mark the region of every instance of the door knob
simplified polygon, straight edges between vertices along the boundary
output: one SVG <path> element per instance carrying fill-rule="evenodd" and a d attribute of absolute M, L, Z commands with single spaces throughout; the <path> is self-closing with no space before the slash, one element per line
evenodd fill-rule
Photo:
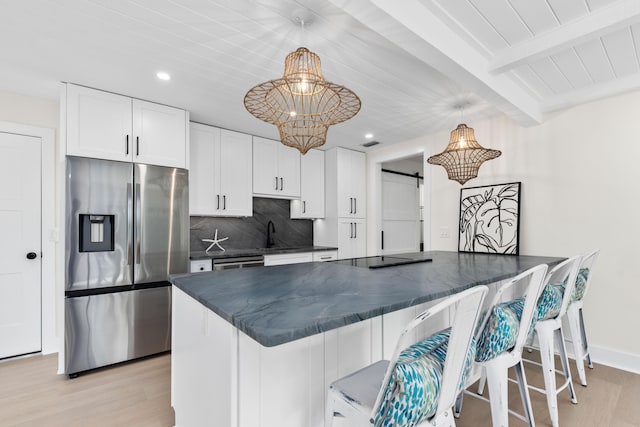
<path fill-rule="evenodd" d="M 37 256 L 38 255 L 34 252 L 29 252 L 28 254 L 27 252 L 26 258 L 30 260 L 32 260 L 36 258 Z"/>

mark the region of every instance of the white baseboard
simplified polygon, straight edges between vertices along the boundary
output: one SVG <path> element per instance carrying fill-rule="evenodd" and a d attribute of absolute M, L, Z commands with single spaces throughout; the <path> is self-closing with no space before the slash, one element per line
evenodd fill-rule
<path fill-rule="evenodd" d="M 640 355 L 628 353 L 597 346 L 590 346 L 592 362 L 604 365 L 629 372 L 636 374 L 640 374 Z M 565 339 L 568 358 L 575 359 L 572 341 L 569 339 Z"/>
<path fill-rule="evenodd" d="M 627 353 L 602 347 L 591 346 L 591 354 L 593 362 L 636 374 L 640 374 L 640 355 Z"/>

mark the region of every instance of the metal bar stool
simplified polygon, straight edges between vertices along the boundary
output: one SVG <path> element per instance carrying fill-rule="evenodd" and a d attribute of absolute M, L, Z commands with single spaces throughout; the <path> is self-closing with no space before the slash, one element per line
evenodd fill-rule
<path fill-rule="evenodd" d="M 476 334 L 476 354 L 475 358 L 477 367 L 474 371 L 475 375 L 469 375 L 467 382 L 468 386 L 473 385 L 482 374 L 482 382 L 478 393 L 482 395 L 484 373 L 489 384 L 490 400 L 465 390 L 465 393 L 489 402 L 491 406 L 492 422 L 493 426 L 507 427 L 509 413 L 534 427 L 533 413 L 522 358 L 522 351 L 535 320 L 538 299 L 544 286 L 548 266 L 543 264 L 527 270 L 499 286 L 491 304 Z M 508 369 L 514 367 L 525 414 L 524 417 L 508 409 Z M 456 401 L 455 414 L 459 415 L 462 405 L 463 392 Z"/>
<path fill-rule="evenodd" d="M 577 370 L 581 384 L 587 387 L 586 372 L 585 374 L 584 361 L 586 360 L 589 368 L 593 369 L 590 352 L 585 329 L 583 315 L 583 299 L 589 286 L 593 266 L 600 252 L 596 250 L 584 256 L 578 270 L 576 281 L 570 304 L 566 314 L 569 326 L 569 330 L 573 344 Z"/>
<path fill-rule="evenodd" d="M 537 309 L 537 321 L 534 329 L 540 347 L 541 365 L 543 369 L 543 373 L 545 388 L 543 389 L 529 385 L 529 388 L 546 395 L 547 403 L 553 427 L 559 427 L 557 400 L 557 395 L 567 387 L 572 402 L 577 404 L 577 398 L 573 384 L 566 349 L 562 325 L 562 317 L 566 314 L 575 284 L 578 270 L 581 260 L 581 256 L 574 256 L 555 266 L 547 275 L 545 281 L 546 285 L 539 299 Z M 563 371 L 556 371 L 554 358 L 557 345 Z M 560 386 L 556 387 L 556 373 L 562 374 L 564 381 Z"/>
<path fill-rule="evenodd" d="M 447 298 L 419 315 L 402 332 L 390 361 L 382 360 L 336 381 L 330 385 L 328 392 L 325 427 L 330 427 L 336 415 L 346 417 L 349 426 L 392 426 L 396 427 L 429 425 L 436 426 L 456 426 L 451 408 L 464 383 L 465 372 L 470 368 L 475 350 L 473 337 L 483 300 L 487 292 L 487 286 L 477 286 Z M 412 330 L 446 309 L 450 309 L 450 327 L 419 342 L 408 342 Z"/>

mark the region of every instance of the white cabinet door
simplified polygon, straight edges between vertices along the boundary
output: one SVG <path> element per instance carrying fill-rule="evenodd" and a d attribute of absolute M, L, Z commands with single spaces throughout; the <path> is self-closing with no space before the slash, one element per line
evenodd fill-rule
<path fill-rule="evenodd" d="M 335 251 L 324 251 L 314 252 L 313 255 L 313 261 L 316 262 L 323 262 L 332 261 L 338 259 L 338 255 L 337 251 L 333 250 Z"/>
<path fill-rule="evenodd" d="M 185 111 L 180 109 L 134 99 L 133 104 L 133 126 L 135 138 L 133 150 L 134 154 L 133 160 L 138 163 L 150 164 L 171 167 L 186 168 L 186 128 L 187 120 Z"/>
<path fill-rule="evenodd" d="M 302 253 L 283 254 L 269 255 L 264 255 L 264 265 L 267 266 L 284 265 L 289 264 L 304 263 L 313 261 L 313 253 L 309 252 Z"/>
<path fill-rule="evenodd" d="M 252 140 L 250 135 L 234 132 L 200 124 L 192 123 L 190 127 L 190 214 L 205 216 L 252 216 Z"/>
<path fill-rule="evenodd" d="M 344 259 L 353 258 L 352 251 L 354 235 L 354 222 L 350 219 L 340 219 L 338 225 L 338 259 Z"/>
<path fill-rule="evenodd" d="M 325 214 L 324 154 L 324 152 L 319 150 L 311 150 L 305 155 L 301 156 L 300 161 L 300 193 L 301 197 L 300 200 L 291 200 L 291 218 L 324 218 Z"/>
<path fill-rule="evenodd" d="M 351 217 L 353 214 L 353 195 L 351 191 L 352 186 L 351 181 L 352 177 L 351 168 L 351 150 L 337 148 L 337 155 L 337 195 L 338 217 Z"/>
<path fill-rule="evenodd" d="M 190 215 L 199 215 L 203 216 L 216 215 L 219 209 L 219 203 L 220 185 L 218 177 L 220 173 L 218 166 L 214 161 L 220 157 L 220 129 L 208 126 L 192 123 L 190 127 L 190 159 L 189 182 L 189 207 Z"/>
<path fill-rule="evenodd" d="M 164 166 L 186 168 L 187 142 L 187 112 L 183 110 L 71 84 L 66 84 L 66 112 L 67 154 L 84 157 L 141 163 Z"/>
<path fill-rule="evenodd" d="M 280 142 L 258 137 L 253 137 L 253 193 L 258 195 L 271 196 L 277 198 L 294 198 L 300 196 L 300 155 L 298 151 L 289 147 L 284 146 Z"/>
<path fill-rule="evenodd" d="M 66 87 L 66 111 L 67 155 L 122 161 L 131 161 L 133 150 L 132 111 L 132 99 L 127 97 L 69 84 Z"/>
<path fill-rule="evenodd" d="M 278 157 L 278 142 L 257 137 L 253 137 L 253 193 L 268 195 L 271 194 L 278 194 L 279 185 L 278 165 L 277 167 Z"/>
<path fill-rule="evenodd" d="M 338 184 L 337 193 L 338 216 L 342 217 L 361 218 L 366 218 L 366 183 L 365 178 L 366 158 L 364 153 L 354 151 L 345 149 L 338 149 L 337 156 L 337 180 Z"/>
<path fill-rule="evenodd" d="M 366 221 L 362 219 L 354 219 L 354 237 L 352 245 L 352 251 L 351 253 L 352 257 L 366 257 Z"/>
<path fill-rule="evenodd" d="M 338 258 L 341 259 L 361 257 L 366 256 L 366 227 L 365 220 L 346 218 L 340 218 L 338 225 Z"/>
<path fill-rule="evenodd" d="M 219 214 L 225 216 L 253 216 L 252 201 L 252 139 L 250 135 L 221 129 L 220 138 L 219 162 L 213 162 L 218 165 L 220 186 L 220 209 Z"/>
<path fill-rule="evenodd" d="M 278 175 L 281 179 L 280 192 L 280 196 L 295 197 L 300 197 L 300 163 L 301 163 L 299 151 L 293 148 L 278 143 Z"/>
<path fill-rule="evenodd" d="M 351 170 L 351 190 L 354 201 L 353 217 L 358 218 L 366 218 L 366 157 L 365 153 L 353 151 L 352 150 L 351 155 L 350 172 Z"/>
<path fill-rule="evenodd" d="M 190 272 L 192 273 L 201 272 L 212 271 L 212 262 L 211 258 L 206 260 L 191 260 L 190 263 Z"/>

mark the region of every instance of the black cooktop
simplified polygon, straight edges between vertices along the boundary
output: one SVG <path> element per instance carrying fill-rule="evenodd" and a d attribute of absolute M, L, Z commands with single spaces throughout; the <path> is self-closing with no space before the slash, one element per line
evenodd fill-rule
<path fill-rule="evenodd" d="M 334 263 L 372 269 L 389 267 L 433 261 L 431 258 L 417 259 L 387 256 L 374 256 L 370 257 L 355 258 L 333 261 Z"/>

